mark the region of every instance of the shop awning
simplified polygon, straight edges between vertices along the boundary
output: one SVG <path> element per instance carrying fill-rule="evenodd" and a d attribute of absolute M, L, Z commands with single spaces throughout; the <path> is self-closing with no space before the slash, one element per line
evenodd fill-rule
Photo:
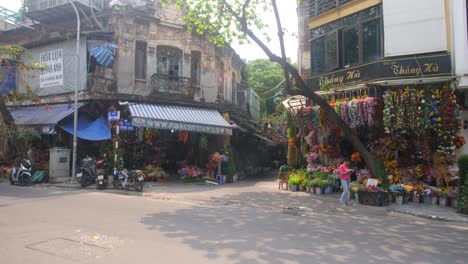
<path fill-rule="evenodd" d="M 411 85 L 424 84 L 435 83 L 439 83 L 455 81 L 457 77 L 453 76 L 445 76 L 441 77 L 435 77 L 413 78 L 403 79 L 385 80 L 368 83 L 372 85 L 383 86 L 390 86 Z"/>
<path fill-rule="evenodd" d="M 98 141 L 111 139 L 111 130 L 107 122 L 106 118 L 100 116 L 97 120 L 92 121 L 84 115 L 80 115 L 78 119 L 77 133 L 77 137 L 87 140 L 92 141 Z M 73 119 L 71 118 L 64 124 L 59 126 L 67 132 L 73 135 L 74 129 Z"/>
<path fill-rule="evenodd" d="M 143 104 L 129 104 L 129 107 L 132 117 L 133 126 L 168 130 L 185 131 L 223 135 L 232 135 L 232 127 L 221 115 L 218 111 L 210 109 L 181 106 L 169 105 Z"/>
<path fill-rule="evenodd" d="M 36 129 L 43 134 L 52 134 L 55 130 L 55 125 L 60 121 L 74 112 L 74 103 L 68 104 L 43 105 L 14 108 L 12 111 L 11 109 L 11 114 L 14 119 L 16 125 L 21 126 L 30 126 Z M 78 109 L 85 104 L 86 103 L 78 103 Z"/>

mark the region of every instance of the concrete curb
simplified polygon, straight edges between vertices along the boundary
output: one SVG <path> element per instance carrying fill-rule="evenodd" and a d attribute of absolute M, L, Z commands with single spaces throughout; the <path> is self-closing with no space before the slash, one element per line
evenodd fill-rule
<path fill-rule="evenodd" d="M 387 208 L 387 212 L 392 212 L 405 214 L 412 215 L 418 217 L 427 219 L 432 220 L 447 222 L 451 222 L 468 223 L 468 218 L 464 218 L 461 214 L 459 219 L 443 217 L 441 216 L 425 214 L 407 210 L 400 210 L 393 208 Z"/>

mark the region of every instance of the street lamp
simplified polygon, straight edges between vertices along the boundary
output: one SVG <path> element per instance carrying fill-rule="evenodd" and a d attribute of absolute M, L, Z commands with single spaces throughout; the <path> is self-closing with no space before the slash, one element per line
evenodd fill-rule
<path fill-rule="evenodd" d="M 80 37 L 80 17 L 77 9 L 75 5 L 72 0 L 68 0 L 74 9 L 76 16 L 77 22 L 76 49 L 77 67 L 76 78 L 76 82 L 74 92 L 74 121 L 73 138 L 72 171 L 72 177 L 71 182 L 76 182 L 76 174 L 77 152 L 77 134 L 78 112 L 78 88 L 80 80 L 79 79 L 79 59 Z"/>

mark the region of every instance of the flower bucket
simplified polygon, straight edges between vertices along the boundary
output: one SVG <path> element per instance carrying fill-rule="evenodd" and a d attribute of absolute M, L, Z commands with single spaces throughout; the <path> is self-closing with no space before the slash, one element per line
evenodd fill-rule
<path fill-rule="evenodd" d="M 359 195 L 356 191 L 354 194 L 354 198 L 356 201 L 357 204 L 359 200 Z"/>
<path fill-rule="evenodd" d="M 315 189 L 315 193 L 320 195 L 321 193 L 322 195 L 322 189 L 320 187 L 316 187 Z"/>
<path fill-rule="evenodd" d="M 413 194 L 413 202 L 416 203 L 420 203 L 420 195 L 419 194 L 415 194 L 414 196 Z"/>
<path fill-rule="evenodd" d="M 431 200 L 432 205 L 437 205 L 438 197 L 432 197 Z"/>
<path fill-rule="evenodd" d="M 409 198 L 409 195 L 404 195 L 403 198 L 403 204 L 408 204 L 409 200 L 410 196 Z"/>
<path fill-rule="evenodd" d="M 432 204 L 432 201 L 430 196 L 423 196 L 423 200 L 424 204 L 428 205 Z"/>
<path fill-rule="evenodd" d="M 300 185 L 299 186 L 299 191 L 304 191 L 304 186 Z"/>
<path fill-rule="evenodd" d="M 402 205 L 403 203 L 403 196 L 396 196 L 395 203 L 398 205 Z"/>
<path fill-rule="evenodd" d="M 439 200 L 439 206 L 447 206 L 448 204 L 448 199 L 445 197 L 440 197 Z"/>
<path fill-rule="evenodd" d="M 452 199 L 451 201 L 451 205 L 453 208 L 457 208 L 458 206 L 458 200 L 456 199 Z"/>
<path fill-rule="evenodd" d="M 314 193 L 315 195 L 316 191 L 316 187 L 311 186 L 310 189 L 311 187 L 311 193 Z"/>
<path fill-rule="evenodd" d="M 290 185 L 290 190 L 293 192 L 297 192 L 299 187 L 297 186 L 299 185 Z"/>
<path fill-rule="evenodd" d="M 326 188 L 325 186 L 324 192 L 325 194 L 329 194 L 333 192 L 333 190 L 332 186 L 327 186 Z"/>

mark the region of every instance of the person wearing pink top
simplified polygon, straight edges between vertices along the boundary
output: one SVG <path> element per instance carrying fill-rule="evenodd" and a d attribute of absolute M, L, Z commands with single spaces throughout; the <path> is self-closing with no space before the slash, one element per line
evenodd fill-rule
<path fill-rule="evenodd" d="M 352 170 L 349 167 L 349 161 L 345 160 L 338 168 L 338 172 L 340 176 L 341 181 L 341 185 L 343 189 L 343 192 L 340 200 L 340 204 L 343 205 L 348 205 L 349 189 L 351 174 Z"/>

